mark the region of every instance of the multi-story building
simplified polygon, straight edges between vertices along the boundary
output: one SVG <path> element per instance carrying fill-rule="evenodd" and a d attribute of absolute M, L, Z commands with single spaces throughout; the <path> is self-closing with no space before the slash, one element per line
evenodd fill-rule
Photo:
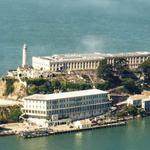
<path fill-rule="evenodd" d="M 126 59 L 128 65 L 130 69 L 134 69 L 138 68 L 138 66 L 148 59 L 150 56 L 150 52 L 133 52 L 135 53 L 131 52 L 133 53 L 125 53 L 114 55 L 106 56 L 107 62 L 109 64 L 110 64 L 114 65 L 115 59 L 119 58 L 123 58 Z"/>
<path fill-rule="evenodd" d="M 75 70 L 89 70 L 96 69 L 99 65 L 100 59 L 101 61 L 104 57 L 103 58 L 101 54 L 73 54 L 75 55 L 71 54 L 73 55 L 56 55 L 49 57 L 48 56 L 44 57 L 33 57 L 32 60 L 32 64 L 33 68 L 38 69 L 52 71 L 57 71 L 66 70 L 70 71 Z"/>
<path fill-rule="evenodd" d="M 63 123 L 83 119 L 96 116 L 103 114 L 108 111 L 110 107 L 110 103 L 107 92 L 96 89 L 91 89 L 89 90 L 77 91 L 60 93 L 50 94 L 42 95 L 44 94 L 37 94 L 24 98 L 23 110 L 24 114 L 28 115 L 28 122 L 30 122 L 43 126 L 47 126 L 51 124 L 58 123 L 56 124 Z"/>
<path fill-rule="evenodd" d="M 114 65 L 114 62 L 116 58 L 124 58 L 126 59 L 129 66 L 129 68 L 133 69 L 137 68 L 140 64 L 147 60 L 150 56 L 150 53 L 148 52 L 135 52 L 133 53 L 112 54 L 105 54 L 97 53 L 89 54 L 85 54 L 59 55 L 40 57 L 33 57 L 32 60 L 32 64 L 33 68 L 40 70 L 54 71 L 69 70 L 67 71 L 80 70 L 92 70 L 96 69 L 101 61 L 102 60 L 106 58 L 107 59 L 107 63 L 110 64 Z"/>

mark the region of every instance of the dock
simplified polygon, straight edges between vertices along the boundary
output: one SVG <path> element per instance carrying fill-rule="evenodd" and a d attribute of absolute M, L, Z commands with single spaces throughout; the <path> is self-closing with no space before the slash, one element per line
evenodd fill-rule
<path fill-rule="evenodd" d="M 68 130 L 54 131 L 50 129 L 45 130 L 41 130 L 29 131 L 20 132 L 19 135 L 20 136 L 27 139 L 30 138 L 42 137 L 47 136 L 62 134 L 68 133 L 72 133 L 85 131 L 98 129 L 107 128 L 111 128 L 120 126 L 124 126 L 126 125 L 126 121 L 120 121 L 122 122 L 108 123 L 110 124 L 97 125 L 85 128 L 78 129 L 76 128 L 71 128 Z"/>

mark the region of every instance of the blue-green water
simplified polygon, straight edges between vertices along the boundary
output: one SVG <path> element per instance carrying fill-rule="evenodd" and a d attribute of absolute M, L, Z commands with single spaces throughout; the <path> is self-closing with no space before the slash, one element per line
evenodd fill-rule
<path fill-rule="evenodd" d="M 28 59 L 31 64 L 31 55 L 47 55 L 59 53 L 88 52 L 98 51 L 99 52 L 114 52 L 135 51 L 139 50 L 143 51 L 145 50 L 149 51 L 150 47 L 150 16 L 149 18 L 150 10 L 150 0 L 77 0 L 8 0 L 0 0 L 0 74 L 5 73 L 8 69 L 12 69 L 21 64 L 21 53 L 22 45 L 25 43 L 29 45 L 29 50 Z"/>
<path fill-rule="evenodd" d="M 90 131 L 87 131 L 79 133 L 64 134 L 60 135 L 46 137 L 31 139 L 25 139 L 13 136 L 9 137 L 0 137 L 0 150 L 148 150 L 149 148 L 150 118 L 145 118 L 147 119 L 141 120 L 142 119 L 131 121 L 129 122 L 127 126 L 123 127 L 113 128 L 102 129 Z"/>
<path fill-rule="evenodd" d="M 29 45 L 28 60 L 31 64 L 31 56 L 36 55 L 47 55 L 59 53 L 90 52 L 96 51 L 101 52 L 114 52 L 137 51 L 137 50 L 144 51 L 149 51 L 150 49 L 150 1 L 148 0 L 43 0 L 0 0 L 0 74 L 5 73 L 8 69 L 12 69 L 21 64 L 21 53 L 22 45 L 25 43 Z M 149 144 L 150 119 L 148 118 L 143 120 L 130 122 L 128 126 L 110 129 L 97 130 L 74 134 L 69 134 L 26 140 L 14 136 L 12 137 L 0 137 L 0 150 L 92 150 L 142 150 L 148 150 Z"/>

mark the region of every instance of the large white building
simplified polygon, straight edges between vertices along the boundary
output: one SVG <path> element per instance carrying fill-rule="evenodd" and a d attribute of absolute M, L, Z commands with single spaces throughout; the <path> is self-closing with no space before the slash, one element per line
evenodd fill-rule
<path fill-rule="evenodd" d="M 108 98 L 108 94 L 107 92 L 96 89 L 92 89 L 88 90 L 78 91 L 59 93 L 51 94 L 42 95 L 44 94 L 38 94 L 30 96 L 24 98 L 23 110 L 24 114 L 28 115 L 28 121 L 37 124 L 37 125 L 46 126 L 56 123 L 64 123 L 81 119 L 83 119 L 103 114 L 109 110 L 110 106 L 110 102 Z"/>
<path fill-rule="evenodd" d="M 115 59 L 120 58 L 122 58 L 126 59 L 128 65 L 130 69 L 135 69 L 139 67 L 139 65 L 146 61 L 149 57 L 150 59 L 150 52 L 131 52 L 127 53 L 121 53 L 116 55 L 112 55 L 106 56 L 107 62 L 109 64 L 110 64 L 114 65 Z"/>
<path fill-rule="evenodd" d="M 49 56 L 41 57 L 32 57 L 32 64 L 33 68 L 38 69 L 50 71 L 54 71 L 67 70 L 71 71 L 74 70 L 87 70 L 96 69 L 99 65 L 100 59 L 101 61 L 104 57 L 100 54 L 97 53 L 93 54 L 75 54 L 69 55 L 69 54 Z"/>
<path fill-rule="evenodd" d="M 114 65 L 114 62 L 116 58 L 124 58 L 126 59 L 129 66 L 129 68 L 133 69 L 137 68 L 140 64 L 147 60 L 150 56 L 150 52 L 131 52 L 133 53 L 128 53 L 110 54 L 95 53 L 89 54 L 70 54 L 48 56 L 38 57 L 32 57 L 32 64 L 33 68 L 41 70 L 54 71 L 66 70 L 70 71 L 77 70 L 92 70 L 97 68 L 102 59 L 107 59 L 107 63 L 110 64 Z"/>

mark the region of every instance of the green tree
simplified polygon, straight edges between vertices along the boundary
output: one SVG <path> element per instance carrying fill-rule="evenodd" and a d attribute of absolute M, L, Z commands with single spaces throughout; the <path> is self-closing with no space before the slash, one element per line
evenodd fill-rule
<path fill-rule="evenodd" d="M 7 96 L 12 93 L 13 93 L 14 89 L 14 84 L 15 80 L 10 78 L 7 78 L 6 80 L 6 84 L 5 95 Z"/>
<path fill-rule="evenodd" d="M 0 110 L 0 123 L 14 122 L 18 122 L 19 120 L 19 118 L 22 113 L 20 107 L 20 106 L 15 105 L 17 106 L 13 106 L 2 108 Z"/>
<path fill-rule="evenodd" d="M 113 70 L 112 66 L 113 65 L 107 64 L 107 60 L 105 59 L 101 61 L 97 70 L 97 76 L 102 79 L 106 80 L 110 80 L 113 76 Z"/>
<path fill-rule="evenodd" d="M 34 79 L 27 79 L 26 81 L 28 85 L 34 85 L 39 86 L 44 84 L 48 81 L 45 79 L 41 78 L 38 78 Z"/>
<path fill-rule="evenodd" d="M 39 93 L 39 89 L 38 86 L 33 85 L 27 88 L 29 89 L 27 90 L 28 92 L 27 91 L 28 95 L 31 95 Z"/>
<path fill-rule="evenodd" d="M 102 83 L 96 83 L 95 86 L 97 89 L 103 90 L 107 90 L 111 88 L 112 86 L 110 82 L 108 81 L 106 81 Z"/>
<path fill-rule="evenodd" d="M 122 112 L 118 112 L 116 113 L 117 117 L 123 117 L 127 116 L 127 112 L 125 111 L 120 111 Z"/>
<path fill-rule="evenodd" d="M 136 116 L 138 114 L 138 110 L 135 106 L 129 105 L 130 106 L 126 106 L 124 109 L 124 111 L 125 111 L 130 115 Z"/>
<path fill-rule="evenodd" d="M 16 122 L 20 121 L 19 120 L 19 118 L 22 113 L 20 107 L 17 106 L 13 106 L 11 109 L 8 119 L 11 121 Z"/>
<path fill-rule="evenodd" d="M 141 89 L 137 86 L 134 80 L 130 78 L 127 78 L 123 80 L 122 84 L 129 93 L 133 94 L 137 94 L 141 93 Z"/>
<path fill-rule="evenodd" d="M 142 117 L 146 115 L 146 111 L 142 108 L 139 108 L 138 111 L 138 115 L 139 113 Z"/>
<path fill-rule="evenodd" d="M 141 69 L 142 73 L 144 76 L 144 81 L 148 83 L 150 83 L 150 58 L 147 59 L 149 60 L 147 60 L 140 65 L 139 68 Z"/>
<path fill-rule="evenodd" d="M 27 89 L 27 93 L 30 95 L 40 93 L 46 94 L 53 93 L 54 90 L 52 84 L 49 80 L 40 78 L 36 78 L 38 79 L 27 79 L 28 88 Z"/>
<path fill-rule="evenodd" d="M 59 80 L 53 80 L 52 83 L 53 88 L 56 89 L 61 89 L 61 84 Z"/>
<path fill-rule="evenodd" d="M 115 58 L 114 61 L 114 67 L 113 65 L 114 69 L 114 70 L 116 74 L 117 75 L 121 77 L 122 73 L 126 70 L 126 71 L 130 69 L 128 67 L 127 60 L 126 59 L 122 57 L 117 57 L 119 58 Z"/>

